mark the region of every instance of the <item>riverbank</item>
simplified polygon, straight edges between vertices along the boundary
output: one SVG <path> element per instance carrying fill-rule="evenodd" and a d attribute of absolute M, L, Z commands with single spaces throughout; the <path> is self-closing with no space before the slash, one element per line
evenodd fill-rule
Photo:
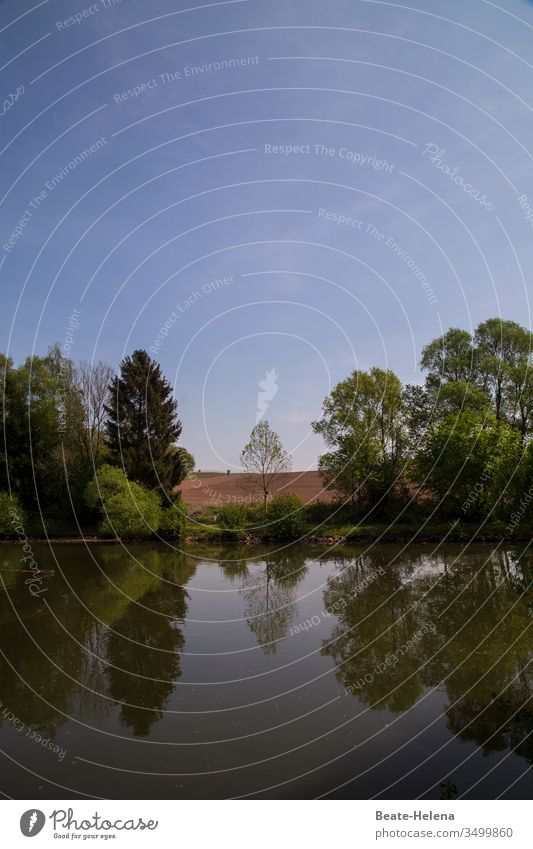
<path fill-rule="evenodd" d="M 530 542 L 533 538 L 533 525 L 524 523 L 511 531 L 497 523 L 479 525 L 473 524 L 451 523 L 404 524 L 374 523 L 354 526 L 334 526 L 308 527 L 297 539 L 276 539 L 255 533 L 251 530 L 233 534 L 214 525 L 188 524 L 180 540 L 166 540 L 172 544 L 182 543 L 188 545 L 202 543 L 233 546 L 260 547 L 300 542 L 312 546 L 340 546 L 358 543 L 366 544 L 374 542 L 396 544 L 438 544 L 446 542 L 463 543 L 501 543 Z M 135 538 L 122 540 L 98 535 L 92 529 L 89 535 L 76 535 L 71 532 L 64 535 L 28 535 L 28 542 L 42 543 L 47 542 L 54 545 L 71 544 L 102 544 L 117 545 L 123 542 L 151 541 Z M 17 542 L 16 538 L 0 539 L 0 544 L 10 544 Z"/>

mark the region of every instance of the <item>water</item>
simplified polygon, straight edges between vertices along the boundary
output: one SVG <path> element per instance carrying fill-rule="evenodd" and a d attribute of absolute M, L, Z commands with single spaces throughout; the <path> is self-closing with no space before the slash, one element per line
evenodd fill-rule
<path fill-rule="evenodd" d="M 298 546 L 272 555 L 248 549 L 198 547 L 184 554 L 158 544 L 123 546 L 34 545 L 35 558 L 42 572 L 39 597 L 30 593 L 21 561 L 22 547 L 3 545 L 0 549 L 4 589 L 0 594 L 0 739 L 3 793 L 14 798 L 311 798 L 326 795 L 330 798 L 529 798 L 531 794 L 532 731 L 531 614 L 525 589 L 531 577 L 531 556 L 493 546 L 448 547 L 392 546 L 326 551 Z"/>

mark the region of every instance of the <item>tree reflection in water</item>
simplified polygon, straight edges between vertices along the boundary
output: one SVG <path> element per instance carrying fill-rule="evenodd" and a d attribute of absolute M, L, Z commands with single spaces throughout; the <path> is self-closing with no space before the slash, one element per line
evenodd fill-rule
<path fill-rule="evenodd" d="M 527 590 L 530 586 L 531 557 L 527 555 L 494 552 L 480 565 L 479 553 L 463 553 L 455 565 L 453 557 L 429 557 L 415 550 L 409 555 L 402 553 L 401 566 L 387 564 L 387 553 L 380 550 L 359 558 L 329 579 L 323 596 L 326 609 L 335 608 L 338 618 L 330 639 L 323 642 L 322 653 L 334 660 L 337 676 L 348 693 L 373 709 L 386 708 L 395 713 L 409 709 L 429 687 L 445 689 L 449 702 L 446 711 L 450 731 L 482 746 L 485 752 L 511 748 L 532 760 L 530 731 L 533 726 L 530 694 L 533 682 L 530 665 L 531 642 L 528 630 Z M 381 564 L 385 573 L 367 582 L 367 576 Z"/>

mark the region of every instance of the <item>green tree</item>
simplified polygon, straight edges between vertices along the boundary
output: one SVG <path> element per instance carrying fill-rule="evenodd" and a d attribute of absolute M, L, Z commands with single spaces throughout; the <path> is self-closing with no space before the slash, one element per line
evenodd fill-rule
<path fill-rule="evenodd" d="M 492 318 L 480 324 L 475 331 L 475 340 L 480 376 L 483 387 L 490 395 L 496 418 L 504 420 L 519 427 L 522 433 L 526 433 L 531 422 L 532 378 L 533 361 L 532 357 L 533 345 L 533 334 L 515 322 Z"/>
<path fill-rule="evenodd" d="M 129 478 L 152 489 L 162 489 L 167 494 L 183 477 L 180 457 L 173 451 L 174 445 L 181 433 L 182 427 L 177 417 L 177 402 L 172 396 L 172 388 L 163 376 L 159 365 L 143 350 L 135 350 L 131 357 L 125 357 L 121 363 L 120 376 L 116 376 L 109 387 L 109 400 L 105 407 L 107 417 L 106 428 L 111 458 L 115 464 L 123 466 Z"/>
<path fill-rule="evenodd" d="M 484 391 L 471 383 L 460 381 L 450 381 L 437 386 L 432 385 L 430 381 L 425 386 L 415 385 L 406 386 L 403 393 L 403 398 L 407 419 L 411 449 L 416 450 L 429 427 L 437 424 L 447 415 L 470 411 L 475 412 L 489 411 L 490 403 L 490 398 Z"/>
<path fill-rule="evenodd" d="M 501 495 L 496 482 L 501 479 L 500 469 L 509 465 L 509 456 L 515 456 L 520 447 L 520 435 L 503 422 L 498 422 L 494 417 L 472 412 L 464 412 L 457 415 L 448 415 L 428 432 L 420 447 L 417 459 L 417 466 L 423 482 L 433 490 L 439 499 L 439 508 L 444 514 L 459 517 L 464 515 L 470 518 L 486 514 L 498 500 Z"/>
<path fill-rule="evenodd" d="M 181 538 L 185 531 L 187 516 L 187 512 L 186 507 L 179 493 L 174 493 L 170 499 L 166 498 L 167 504 L 162 510 L 159 528 L 159 532 L 160 536 L 166 539 L 177 539 Z"/>
<path fill-rule="evenodd" d="M 194 471 L 196 464 L 194 456 L 183 446 L 176 446 L 175 450 L 177 459 L 179 460 L 183 476 L 182 480 L 186 478 Z"/>
<path fill-rule="evenodd" d="M 53 346 L 45 357 L 31 356 L 19 368 L 13 368 L 11 361 L 2 360 L 4 389 L 3 396 L 4 448 L 3 489 L 9 478 L 10 486 L 21 498 L 23 505 L 29 509 L 36 508 L 38 501 L 44 509 L 61 504 L 62 511 L 69 502 L 65 476 L 73 458 L 67 448 L 63 451 L 63 435 L 68 432 L 69 423 L 65 415 L 72 386 L 72 369 L 70 361 L 61 357 L 58 346 Z"/>
<path fill-rule="evenodd" d="M 422 349 L 421 367 L 428 372 L 428 383 L 433 386 L 438 386 L 442 383 L 450 381 L 463 381 L 472 382 L 476 374 L 476 360 L 472 337 L 468 332 L 459 328 L 450 328 L 446 333 L 431 342 Z"/>
<path fill-rule="evenodd" d="M 267 514 L 267 505 L 268 499 L 276 482 L 281 474 L 289 471 L 291 467 L 291 461 L 289 456 L 283 448 L 280 438 L 271 428 L 267 420 L 263 419 L 252 430 L 250 440 L 244 448 L 241 454 L 241 464 L 245 471 L 252 476 L 252 485 L 259 485 L 263 499 L 265 518 Z"/>
<path fill-rule="evenodd" d="M 102 515 L 99 530 L 104 536 L 115 536 L 119 538 L 145 538 L 156 534 L 160 527 L 162 519 L 162 510 L 158 495 L 129 480 L 121 469 L 105 464 L 97 471 L 86 492 L 86 499 L 89 507 Z"/>
<path fill-rule="evenodd" d="M 402 471 L 408 454 L 407 421 L 400 380 L 392 371 L 373 368 L 370 372 L 354 371 L 350 377 L 338 384 L 324 401 L 322 419 L 312 424 L 314 431 L 323 437 L 327 446 L 334 449 L 319 459 L 319 466 L 328 487 L 338 489 L 353 500 L 357 492 L 363 494 L 371 506 L 386 497 Z"/>

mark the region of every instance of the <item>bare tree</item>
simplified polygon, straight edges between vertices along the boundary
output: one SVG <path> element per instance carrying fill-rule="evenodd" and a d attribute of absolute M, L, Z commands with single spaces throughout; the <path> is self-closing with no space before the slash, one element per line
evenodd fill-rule
<path fill-rule="evenodd" d="M 78 415 L 78 438 L 85 461 L 89 464 L 94 464 L 100 456 L 104 443 L 105 434 L 104 427 L 106 418 L 105 403 L 108 396 L 109 385 L 114 375 L 112 367 L 103 361 L 93 363 L 82 361 L 75 370 L 75 385 L 78 391 L 80 403 Z"/>
<path fill-rule="evenodd" d="M 265 518 L 267 514 L 267 502 L 277 478 L 283 473 L 290 471 L 291 467 L 291 459 L 283 447 L 278 434 L 273 431 L 267 421 L 263 419 L 252 430 L 250 440 L 241 453 L 241 462 L 245 471 L 253 476 L 260 486 L 263 498 Z"/>

